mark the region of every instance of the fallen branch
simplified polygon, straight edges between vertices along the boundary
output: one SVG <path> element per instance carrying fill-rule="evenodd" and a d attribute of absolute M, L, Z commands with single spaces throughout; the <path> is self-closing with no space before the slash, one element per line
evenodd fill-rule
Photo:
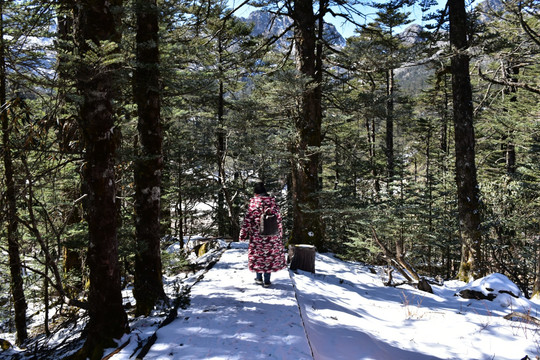
<path fill-rule="evenodd" d="M 509 314 L 503 317 L 505 318 L 503 319 L 512 320 L 512 318 L 520 318 L 525 320 L 536 325 L 540 326 L 540 319 L 539 319 L 528 314 L 523 313 L 519 312 L 513 312 Z"/>
<path fill-rule="evenodd" d="M 114 356 L 114 355 L 118 353 L 125 347 L 129 344 L 130 340 L 130 338 L 128 338 L 128 340 L 119 347 L 109 354 L 101 359 L 102 360 L 108 360 Z"/>
<path fill-rule="evenodd" d="M 406 278 L 408 282 L 412 283 L 415 281 L 419 281 L 420 277 L 413 268 L 413 267 L 404 260 L 402 256 L 397 256 L 391 251 L 380 241 L 376 232 L 373 226 L 371 226 L 373 237 L 375 241 L 383 251 L 386 258 L 392 262 L 397 270 Z"/>

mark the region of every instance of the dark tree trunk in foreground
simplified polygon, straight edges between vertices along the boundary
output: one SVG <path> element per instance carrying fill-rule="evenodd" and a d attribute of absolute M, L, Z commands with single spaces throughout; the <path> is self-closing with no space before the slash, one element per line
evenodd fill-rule
<path fill-rule="evenodd" d="M 7 207 L 6 211 L 8 248 L 10 273 L 11 277 L 11 291 L 13 299 L 15 316 L 16 338 L 16 343 L 20 344 L 27 339 L 26 311 L 27 307 L 23 286 L 22 270 L 22 266 L 20 258 L 20 250 L 17 235 L 18 222 L 17 217 L 16 191 L 14 177 L 14 169 L 10 143 L 10 126 L 7 114 L 6 97 L 6 74 L 3 11 L 4 0 L 0 0 L 0 105 L 2 109 L 0 113 L 2 132 L 2 148 L 5 180 L 5 198 Z"/>
<path fill-rule="evenodd" d="M 139 138 L 141 146 L 140 153 L 136 161 L 135 172 L 135 205 L 137 248 L 135 260 L 135 271 L 134 294 L 136 301 L 136 315 L 149 315 L 159 299 L 165 299 L 162 280 L 162 269 L 160 252 L 161 174 L 163 167 L 162 144 L 162 131 L 160 119 L 160 84 L 158 34 L 158 11 L 155 0 L 138 0 L 136 4 L 137 27 L 136 40 L 137 63 L 134 75 L 134 95 L 138 110 L 138 122 Z"/>
<path fill-rule="evenodd" d="M 318 250 L 322 250 L 324 246 L 324 230 L 319 209 L 319 198 L 318 193 L 320 189 L 318 179 L 320 159 L 321 133 L 322 112 L 321 108 L 322 92 L 322 59 L 321 48 L 317 46 L 317 17 L 313 14 L 313 0 L 295 0 L 291 17 L 295 23 L 294 35 L 297 52 L 297 67 L 301 74 L 308 79 L 299 102 L 299 113 L 295 121 L 297 135 L 292 148 L 292 183 L 293 205 L 293 225 L 291 243 L 296 244 L 310 244 L 316 246 Z"/>
<path fill-rule="evenodd" d="M 115 178 L 115 158 L 117 142 L 116 138 L 115 119 L 112 103 L 114 97 L 115 83 L 114 77 L 118 70 L 118 65 L 110 61 L 104 61 L 116 52 L 113 45 L 119 43 L 121 36 L 117 29 L 122 0 L 90 0 L 79 2 L 75 19 L 76 39 L 80 57 L 77 76 L 77 85 L 82 98 L 82 104 L 80 110 L 80 125 L 85 143 L 85 158 L 84 177 L 87 193 L 87 218 L 89 235 L 88 264 L 90 271 L 89 308 L 89 322 L 87 326 L 87 339 L 82 349 L 73 357 L 80 358 L 101 359 L 104 348 L 116 346 L 114 341 L 129 331 L 126 314 L 122 305 L 120 274 L 118 257 L 117 222 L 117 212 Z"/>
<path fill-rule="evenodd" d="M 460 268 L 458 275 L 459 279 L 467 281 L 473 278 L 477 278 L 482 275 L 481 244 L 479 193 L 476 173 L 475 156 L 475 139 L 473 121 L 472 91 L 469 72 L 469 56 L 466 51 L 468 47 L 467 32 L 467 18 L 464 0 L 450 0 L 448 3 L 449 7 L 450 27 L 450 41 L 453 53 L 451 61 L 455 138 L 456 164 L 456 174 L 460 229 L 462 241 L 462 252 Z"/>

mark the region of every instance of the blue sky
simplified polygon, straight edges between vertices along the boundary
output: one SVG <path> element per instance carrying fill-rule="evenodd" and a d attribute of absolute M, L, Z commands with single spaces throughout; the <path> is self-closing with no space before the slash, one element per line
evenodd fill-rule
<path fill-rule="evenodd" d="M 355 26 L 350 23 L 345 23 L 342 18 L 338 19 L 334 18 L 331 16 L 327 16 L 326 21 L 333 24 L 340 33 L 346 38 L 354 34 Z M 410 14 L 410 18 L 414 21 L 411 23 L 415 23 L 421 25 L 425 25 L 422 21 L 422 10 L 420 5 L 415 5 L 406 9 Z M 376 10 L 372 8 L 359 6 L 358 8 L 362 10 L 366 17 L 364 18 L 357 18 L 356 21 L 362 24 L 366 24 L 370 22 L 374 19 Z M 439 5 L 435 9 L 439 9 L 446 4 L 446 0 L 438 0 Z M 373 0 L 380 3 L 385 0 Z M 434 9 L 429 11 L 431 12 L 436 11 Z"/>
<path fill-rule="evenodd" d="M 332 23 L 341 34 L 346 38 L 354 34 L 355 25 L 347 22 L 344 22 L 342 18 L 336 18 L 328 15 L 325 20 L 330 23 Z M 415 5 L 407 10 L 410 12 L 410 18 L 413 19 L 413 22 L 423 26 L 422 19 L 422 13 L 420 5 Z M 358 8 L 367 16 L 364 18 L 357 18 L 356 21 L 360 23 L 369 23 L 375 17 L 375 10 L 366 7 L 358 6 Z M 249 6 L 245 6 L 236 13 L 237 16 L 245 17 L 255 9 Z M 234 8 L 243 2 L 242 0 L 229 0 L 229 8 Z M 446 4 L 446 0 L 438 0 L 439 4 L 436 8 L 440 8 Z M 379 2 L 383 0 L 376 0 Z"/>

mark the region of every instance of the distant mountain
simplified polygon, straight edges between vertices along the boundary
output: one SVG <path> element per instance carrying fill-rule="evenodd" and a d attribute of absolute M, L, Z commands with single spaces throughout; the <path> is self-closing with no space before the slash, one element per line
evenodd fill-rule
<path fill-rule="evenodd" d="M 433 74 L 433 70 L 428 64 L 412 66 L 409 64 L 401 68 L 395 70 L 396 81 L 400 84 L 401 89 L 412 94 L 417 94 L 426 86 L 428 77 Z M 502 0 L 485 0 L 476 4 L 476 9 L 480 12 L 479 20 L 484 23 L 488 23 L 491 21 L 496 20 L 495 13 L 505 12 L 505 8 Z M 425 41 L 423 34 L 424 28 L 416 24 L 412 24 L 398 35 L 402 41 L 411 45 L 415 45 Z"/>
<path fill-rule="evenodd" d="M 417 44 L 422 42 L 426 40 L 423 34 L 426 30 L 421 26 L 416 24 L 412 24 L 402 31 L 398 36 L 402 41 L 411 44 Z"/>
<path fill-rule="evenodd" d="M 500 0 L 485 0 L 477 5 L 477 9 L 479 10 L 480 14 L 479 20 L 483 22 L 487 22 L 492 21 L 496 19 L 493 15 L 494 13 L 503 12 L 505 9 L 503 2 Z"/>
<path fill-rule="evenodd" d="M 246 22 L 255 24 L 252 33 L 254 36 L 262 35 L 266 37 L 277 36 L 281 34 L 291 26 L 293 21 L 288 16 L 280 16 L 276 17 L 272 14 L 265 11 L 260 10 L 250 13 L 249 17 L 242 19 Z M 340 47 L 344 47 L 347 42 L 332 24 L 325 23 L 324 28 L 324 38 L 332 45 Z M 291 29 L 284 34 L 286 35 L 278 41 L 278 46 L 284 47 L 287 46 L 293 35 Z"/>
<path fill-rule="evenodd" d="M 275 17 L 270 13 L 263 11 L 254 11 L 247 17 L 242 20 L 254 24 L 252 34 L 257 36 L 262 35 L 266 37 L 276 36 L 282 33 L 291 26 L 292 22 L 290 18 L 285 16 Z M 415 65 L 407 64 L 407 65 L 395 70 L 396 80 L 403 90 L 412 94 L 417 94 L 426 86 L 428 77 L 434 72 L 429 65 L 423 64 Z M 425 34 L 426 29 L 417 24 L 412 24 L 401 32 L 398 36 L 402 41 L 410 46 L 414 46 L 426 41 Z M 485 0 L 478 3 L 477 8 L 481 12 L 480 19 L 483 22 L 488 22 L 493 19 L 489 16 L 495 12 L 504 11 L 504 5 L 502 0 Z M 325 24 L 324 35 L 326 40 L 337 47 L 345 47 L 346 41 L 343 37 L 332 24 Z M 277 43 L 279 47 L 284 48 L 288 46 L 293 35 L 290 29 Z"/>
<path fill-rule="evenodd" d="M 433 71 L 426 65 L 420 65 L 404 64 L 404 66 L 395 70 L 394 72 L 396 81 L 404 92 L 411 94 L 417 94 L 425 87 L 428 78 Z M 417 24 L 411 24 L 400 33 L 397 35 L 404 45 L 411 49 L 413 49 L 422 43 L 426 41 L 426 29 Z"/>
<path fill-rule="evenodd" d="M 248 17 L 244 20 L 248 23 L 252 23 L 254 27 L 252 31 L 252 35 L 257 36 L 262 35 L 266 37 L 274 36 L 278 35 L 287 29 L 292 24 L 292 20 L 288 17 L 282 16 L 277 17 L 273 17 L 273 15 L 265 11 L 259 10 L 250 13 Z M 293 34 L 289 32 L 288 35 L 290 36 Z"/>

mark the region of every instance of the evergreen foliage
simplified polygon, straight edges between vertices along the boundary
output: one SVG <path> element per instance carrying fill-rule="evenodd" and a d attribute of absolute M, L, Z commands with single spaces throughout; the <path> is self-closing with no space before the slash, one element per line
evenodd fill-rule
<path fill-rule="evenodd" d="M 193 235 L 237 239 L 239 226 L 255 180 L 262 179 L 278 200 L 283 213 L 285 241 L 294 241 L 295 220 L 293 170 L 311 155 L 318 154 L 315 191 L 319 207 L 309 210 L 323 221 L 322 246 L 344 258 L 382 264 L 388 260 L 374 238 L 374 231 L 385 246 L 406 260 L 423 275 L 456 278 L 461 264 L 463 235 L 459 212 L 451 77 L 447 26 L 444 13 L 434 14 L 437 23 L 416 42 L 401 38 L 395 26 L 409 23 L 402 7 L 410 1 L 394 1 L 375 7 L 379 17 L 373 23 L 360 27 L 341 49 L 324 42 L 317 81 L 296 67 L 296 54 L 266 38 L 251 36 L 251 26 L 235 16 L 221 1 L 159 2 L 159 20 L 161 117 L 163 128 L 163 166 L 161 188 L 161 248 L 165 271 L 189 269 L 186 257 L 176 258 L 163 250 L 176 241 L 182 243 Z M 89 292 L 88 241 L 88 191 L 83 176 L 85 169 L 85 134 L 79 111 L 85 100 L 77 90 L 80 39 L 73 38 L 73 3 L 66 1 L 51 2 L 29 1 L 3 2 L 6 97 L 1 109 L 7 120 L 0 149 L 3 160 L 8 150 L 12 159 L 16 216 L 10 211 L 5 161 L 0 162 L 0 295 L 0 328 L 4 331 L 16 331 L 14 300 L 7 296 L 10 281 L 8 224 L 17 222 L 17 247 L 23 260 L 22 274 L 25 299 L 47 314 L 44 327 L 33 332 L 53 333 L 74 307 L 87 308 Z M 518 2 L 506 1 L 500 9 L 474 9 L 468 28 L 476 162 L 481 218 L 481 260 L 477 273 L 502 272 L 531 296 L 540 294 L 540 82 L 540 20 L 533 0 Z M 123 287 L 133 284 L 136 251 L 134 167 L 141 154 L 137 109 L 130 84 L 136 64 L 135 3 L 126 1 L 122 14 L 123 39 L 87 42 L 86 64 L 99 65 L 114 81 L 116 87 L 111 107 L 116 115 L 115 132 L 118 146 L 115 160 L 118 254 Z M 302 96 L 320 86 L 321 123 L 320 143 L 299 150 L 300 130 L 298 120 L 304 108 Z M 260 2 L 256 5 L 282 15 L 289 10 L 276 8 L 274 2 Z M 60 312 L 48 312 L 55 304 L 64 304 Z M 336 3 L 345 15 L 350 4 Z M 28 322 L 35 314 L 26 312 Z M 389 127 L 392 138 L 390 158 Z"/>

